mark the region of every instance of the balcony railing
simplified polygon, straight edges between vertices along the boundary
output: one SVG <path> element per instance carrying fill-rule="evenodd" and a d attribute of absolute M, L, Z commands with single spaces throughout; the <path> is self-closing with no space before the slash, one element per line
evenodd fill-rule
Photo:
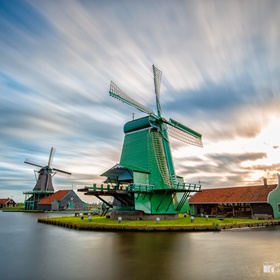
<path fill-rule="evenodd" d="M 167 190 L 177 192 L 197 192 L 201 191 L 201 185 L 197 184 L 187 183 L 178 183 L 173 186 L 173 188 L 163 188 L 160 186 L 153 185 L 147 184 L 137 184 L 133 183 L 125 186 L 118 186 L 110 184 L 102 184 L 98 186 L 94 183 L 92 187 L 87 187 L 87 185 L 84 189 L 78 190 L 81 191 L 101 191 L 99 192 L 108 191 L 117 191 L 138 192 L 142 192 L 146 193 L 153 192 L 157 192 L 163 190 Z"/>

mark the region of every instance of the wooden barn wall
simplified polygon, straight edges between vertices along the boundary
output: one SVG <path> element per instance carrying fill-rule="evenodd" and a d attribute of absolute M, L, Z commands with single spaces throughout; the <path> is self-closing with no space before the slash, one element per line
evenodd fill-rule
<path fill-rule="evenodd" d="M 71 202 L 71 197 L 73 197 L 73 209 L 83 209 L 84 207 L 84 203 L 74 191 L 70 191 L 60 202 L 60 209 L 66 209 L 68 205 L 69 202 Z"/>
<path fill-rule="evenodd" d="M 37 208 L 38 210 L 47 211 L 51 211 L 52 209 L 51 208 L 51 204 L 38 204 Z"/>
<path fill-rule="evenodd" d="M 252 215 L 259 214 L 266 214 L 274 216 L 273 215 L 273 209 L 270 204 L 264 203 L 252 203 L 251 206 L 252 211 Z"/>

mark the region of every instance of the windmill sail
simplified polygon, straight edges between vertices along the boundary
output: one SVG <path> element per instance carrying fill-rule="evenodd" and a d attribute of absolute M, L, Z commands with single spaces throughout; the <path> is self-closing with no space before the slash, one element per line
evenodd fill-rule
<path fill-rule="evenodd" d="M 67 175 L 72 175 L 72 173 L 61 170 L 56 168 L 52 168 L 52 170 L 62 173 L 69 174 Z"/>
<path fill-rule="evenodd" d="M 118 99 L 123 102 L 128 104 L 145 113 L 150 114 L 154 114 L 153 110 L 147 107 L 136 101 L 127 95 L 112 81 L 111 80 L 110 88 L 110 92 L 109 90 L 110 96 L 111 96 Z"/>
<path fill-rule="evenodd" d="M 49 166 L 53 165 L 52 164 L 52 162 L 55 150 L 52 146 L 51 149 L 49 158 L 48 165 Z"/>
<path fill-rule="evenodd" d="M 161 117 L 161 113 L 160 96 L 160 89 L 162 74 L 162 72 L 153 65 L 154 80 L 155 90 L 156 98 L 157 110 L 159 117 Z"/>
<path fill-rule="evenodd" d="M 43 166 L 36 163 L 32 162 L 28 160 L 25 160 L 24 163 L 28 164 L 42 168 L 43 168 Z"/>
<path fill-rule="evenodd" d="M 176 139 L 189 144 L 200 147 L 204 147 L 203 146 L 201 139 L 202 135 L 195 131 L 172 119 L 170 119 L 168 123 L 166 120 L 166 122 L 168 125 L 168 134 Z"/>
<path fill-rule="evenodd" d="M 204 147 L 203 146 L 201 139 L 196 138 L 189 134 L 180 130 L 175 127 L 171 126 L 168 126 L 168 135 L 176 139 L 188 144 L 200 147 Z"/>

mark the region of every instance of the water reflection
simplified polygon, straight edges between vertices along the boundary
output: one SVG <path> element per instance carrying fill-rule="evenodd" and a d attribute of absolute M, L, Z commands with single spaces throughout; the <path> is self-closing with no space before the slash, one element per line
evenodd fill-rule
<path fill-rule="evenodd" d="M 112 279 L 117 280 L 131 279 L 136 280 L 155 279 L 168 280 L 173 279 L 177 280 L 186 279 L 279 279 L 280 273 L 263 273 L 263 264 L 270 261 L 280 264 L 280 227 L 256 230 L 207 233 L 175 233 L 167 232 L 163 233 L 119 232 L 90 232 L 78 231 L 37 223 L 37 218 L 43 214 L 9 213 L 0 212 L 0 231 L 1 241 L 0 245 L 1 259 L 0 265 L 1 279 L 21 280 L 30 279 L 66 279 L 70 280 L 83 279 L 108 280 Z"/>
<path fill-rule="evenodd" d="M 117 233 L 115 237 L 116 241 L 116 246 L 114 246 L 114 254 L 117 256 L 115 269 L 119 279 L 129 279 L 133 272 L 133 279 L 171 279 L 172 275 L 172 265 L 176 257 L 176 253 L 178 250 L 178 234 L 162 233 L 157 234 L 149 233 Z"/>

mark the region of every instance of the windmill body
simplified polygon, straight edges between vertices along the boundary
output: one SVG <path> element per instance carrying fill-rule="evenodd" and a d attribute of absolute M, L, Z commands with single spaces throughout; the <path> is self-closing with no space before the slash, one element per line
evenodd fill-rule
<path fill-rule="evenodd" d="M 147 214 L 177 214 L 176 210 L 171 202 L 173 200 L 172 193 L 168 193 L 168 190 L 172 188 L 172 182 L 169 173 L 168 159 L 165 155 L 162 136 L 155 122 L 151 125 L 152 117 L 148 116 L 128 123 L 124 126 L 125 136 L 121 155 L 120 164 L 132 171 L 133 177 L 133 188 L 140 191 L 134 196 L 135 210 L 143 211 Z M 152 189 L 154 193 L 148 193 L 144 191 L 147 190 Z M 175 174 L 173 174 L 173 178 L 176 179 Z"/>
<path fill-rule="evenodd" d="M 195 131 L 172 119 L 168 120 L 162 117 L 162 111 L 160 103 L 160 86 L 162 74 L 160 70 L 153 66 L 157 113 L 136 101 L 127 95 L 111 81 L 109 92 L 111 96 L 147 114 L 147 116 L 129 122 L 124 125 L 124 132 L 125 136 L 121 154 L 120 163 L 101 175 L 108 178 L 104 181 L 109 185 L 98 187 L 95 185 L 92 187 L 86 187 L 78 191 L 84 191 L 86 195 L 95 195 L 113 208 L 111 219 L 116 212 L 119 216 L 119 211 L 123 211 L 122 216 L 131 212 L 131 216 L 135 217 L 135 212 L 146 215 L 175 215 L 188 209 L 188 203 L 187 198 L 191 192 L 200 191 L 200 185 L 184 183 L 183 178 L 176 175 L 173 163 L 171 149 L 169 139 L 169 135 L 189 144 L 198 146 L 202 146 L 201 135 Z M 113 196 L 114 200 L 113 205 L 109 205 L 101 196 Z M 129 174 L 125 179 L 124 174 Z"/>
<path fill-rule="evenodd" d="M 45 166 L 40 165 L 26 160 L 25 163 L 35 166 L 40 168 L 38 172 L 38 178 L 36 183 L 32 191 L 28 191 L 24 192 L 25 196 L 25 209 L 28 210 L 37 210 L 37 206 L 40 200 L 54 193 L 54 189 L 52 181 L 52 177 L 58 172 L 64 173 L 70 175 L 71 175 L 71 173 L 51 167 L 52 161 L 54 154 L 54 149 L 52 146 L 50 153 L 48 164 Z"/>
<path fill-rule="evenodd" d="M 52 182 L 52 178 L 53 172 L 52 174 L 52 169 L 47 166 L 45 166 L 38 171 L 38 175 L 39 174 L 37 182 L 34 188 L 32 189 L 35 191 L 47 191 L 54 192 L 54 188 Z"/>

